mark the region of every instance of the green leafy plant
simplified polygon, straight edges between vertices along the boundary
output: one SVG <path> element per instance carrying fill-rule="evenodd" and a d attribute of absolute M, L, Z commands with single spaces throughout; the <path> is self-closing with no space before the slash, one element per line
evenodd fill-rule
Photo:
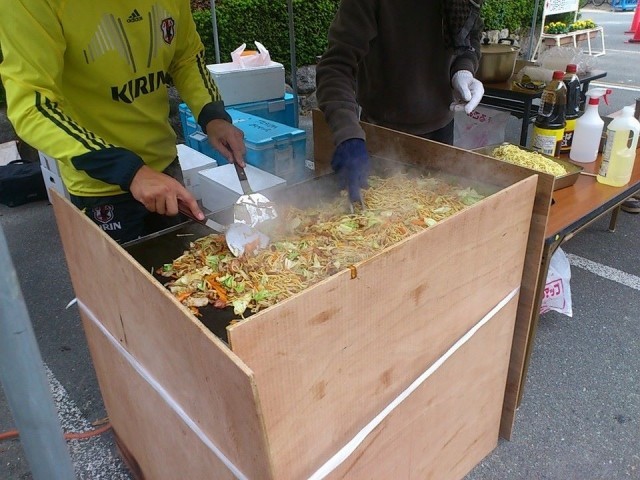
<path fill-rule="evenodd" d="M 243 43 L 247 43 L 247 49 L 255 49 L 254 41 L 259 41 L 268 49 L 272 59 L 285 65 L 286 70 L 290 71 L 291 60 L 288 11 L 286 2 L 275 2 L 268 0 L 225 0 L 216 5 L 220 58 L 220 62 L 231 62 L 230 53 Z M 317 56 L 323 53 L 327 45 L 327 32 L 339 4 L 339 0 L 293 0 L 296 61 L 298 65 L 314 64 Z M 211 13 L 209 9 L 200 9 L 193 12 L 198 31 L 205 46 L 207 63 L 213 63 L 215 59 Z"/>
<path fill-rule="evenodd" d="M 518 31 L 523 28 L 529 27 L 534 14 L 535 0 L 512 0 L 508 1 L 500 0 L 485 0 L 482 6 L 481 15 L 485 25 L 485 30 L 495 30 L 508 29 L 513 32 Z M 541 17 L 541 7 L 538 12 L 538 21 Z"/>

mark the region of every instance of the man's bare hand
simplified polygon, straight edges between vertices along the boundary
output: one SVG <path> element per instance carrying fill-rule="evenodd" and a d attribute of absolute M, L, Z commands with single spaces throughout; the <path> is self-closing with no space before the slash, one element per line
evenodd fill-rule
<path fill-rule="evenodd" d="M 174 216 L 178 214 L 178 201 L 187 206 L 190 210 L 195 218 L 202 220 L 204 215 L 193 196 L 181 183 L 170 176 L 156 171 L 145 165 L 138 170 L 131 183 L 130 190 L 135 199 L 142 203 L 149 211 L 158 213 L 163 215 Z"/>
<path fill-rule="evenodd" d="M 206 131 L 209 141 L 214 148 L 223 154 L 223 155 L 230 163 L 236 163 L 244 168 L 246 165 L 244 159 L 246 151 L 244 140 L 244 133 L 239 129 L 227 121 L 220 119 L 216 119 L 209 122 L 206 126 Z"/>

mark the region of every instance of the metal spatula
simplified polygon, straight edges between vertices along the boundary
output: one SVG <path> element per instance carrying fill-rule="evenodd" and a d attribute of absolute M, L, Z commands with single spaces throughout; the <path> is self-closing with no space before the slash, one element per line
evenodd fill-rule
<path fill-rule="evenodd" d="M 232 254 L 237 257 L 240 257 L 246 253 L 252 253 L 257 250 L 266 248 L 270 242 L 270 238 L 265 234 L 244 223 L 234 223 L 230 225 L 223 225 L 209 218 L 202 220 L 197 219 L 184 204 L 179 203 L 179 211 L 186 216 L 196 222 L 204 225 L 217 233 L 224 234 L 227 245 Z"/>
<path fill-rule="evenodd" d="M 251 188 L 244 168 L 234 163 L 241 187 L 244 194 L 239 197 L 234 206 L 234 222 L 243 223 L 253 227 L 265 221 L 273 219 L 277 217 L 277 212 L 273 202 L 269 200 L 266 196 L 260 193 L 255 193 Z"/>

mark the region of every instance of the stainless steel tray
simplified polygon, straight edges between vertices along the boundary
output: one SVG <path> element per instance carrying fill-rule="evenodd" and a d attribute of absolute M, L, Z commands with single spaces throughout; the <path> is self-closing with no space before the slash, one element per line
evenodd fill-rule
<path fill-rule="evenodd" d="M 575 164 L 567 160 L 562 159 L 543 154 L 539 154 L 566 168 L 567 174 L 555 177 L 554 186 L 553 191 L 558 190 L 573 185 L 577 180 L 583 167 Z M 474 149 L 471 151 L 489 156 L 497 160 L 504 161 L 493 156 L 494 149 L 503 145 L 514 145 L 521 149 L 529 152 L 540 153 L 532 149 L 505 142 L 506 143 L 490 145 Z M 530 170 L 538 172 L 532 169 Z"/>

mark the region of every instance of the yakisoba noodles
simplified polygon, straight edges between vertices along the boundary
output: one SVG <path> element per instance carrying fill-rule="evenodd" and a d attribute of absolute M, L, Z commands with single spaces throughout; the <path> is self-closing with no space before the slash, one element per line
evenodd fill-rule
<path fill-rule="evenodd" d="M 565 175 L 568 173 L 565 167 L 554 161 L 536 152 L 530 152 L 522 149 L 514 145 L 501 145 L 493 150 L 492 154 L 495 158 L 538 171 L 550 174 L 557 177 Z"/>
<path fill-rule="evenodd" d="M 370 188 L 362 191 L 365 209 L 348 215 L 344 196 L 317 208 L 301 209 L 286 207 L 279 209 L 279 219 L 269 232 L 272 242 L 269 248 L 256 252 L 255 256 L 234 257 L 227 248 L 224 235 L 212 234 L 194 241 L 183 255 L 158 270 L 159 274 L 172 279 L 166 285 L 179 300 L 197 315 L 199 308 L 210 304 L 221 309 L 232 305 L 236 314 L 242 316 L 247 309 L 254 313 L 289 297 L 331 275 L 371 256 L 375 253 L 411 235 L 424 229 L 482 199 L 474 189 L 456 187 L 442 180 L 430 177 L 411 178 L 405 175 L 397 175 L 389 178 L 369 177 Z"/>

